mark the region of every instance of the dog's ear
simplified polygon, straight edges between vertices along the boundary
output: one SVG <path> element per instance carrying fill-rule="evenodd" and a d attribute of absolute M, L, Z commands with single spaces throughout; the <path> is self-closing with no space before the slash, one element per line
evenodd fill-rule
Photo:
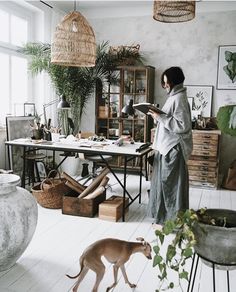
<path fill-rule="evenodd" d="M 144 238 L 140 237 L 136 238 L 137 242 L 138 241 L 144 242 L 145 241 Z"/>
<path fill-rule="evenodd" d="M 135 239 L 138 241 L 142 241 L 141 242 L 145 247 L 147 244 L 147 242 L 143 239 L 145 238 L 139 237 Z"/>

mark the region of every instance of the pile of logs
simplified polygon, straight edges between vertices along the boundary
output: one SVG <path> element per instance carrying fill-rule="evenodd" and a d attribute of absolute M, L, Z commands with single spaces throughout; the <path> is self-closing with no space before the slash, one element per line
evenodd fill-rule
<path fill-rule="evenodd" d="M 100 173 L 91 183 L 90 185 L 86 186 L 83 185 L 78 182 L 68 174 L 65 172 L 62 173 L 63 177 L 67 180 L 65 184 L 70 188 L 78 193 L 78 198 L 89 199 L 93 199 L 102 194 L 105 190 L 107 184 L 109 180 L 109 177 L 105 176 L 108 174 L 109 170 L 106 166 Z"/>

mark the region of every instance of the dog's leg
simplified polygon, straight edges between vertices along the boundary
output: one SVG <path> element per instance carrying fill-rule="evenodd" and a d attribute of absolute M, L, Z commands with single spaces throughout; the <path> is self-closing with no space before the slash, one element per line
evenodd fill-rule
<path fill-rule="evenodd" d="M 73 292 L 77 292 L 78 287 L 82 280 L 83 280 L 89 269 L 88 268 L 84 266 L 81 271 L 79 275 L 78 279 L 74 287 L 73 288 Z"/>
<path fill-rule="evenodd" d="M 113 267 L 114 281 L 114 282 L 111 286 L 107 287 L 106 292 L 108 292 L 117 285 L 117 281 L 118 271 L 119 267 L 118 266 L 114 264 Z"/>
<path fill-rule="evenodd" d="M 131 288 L 135 288 L 136 286 L 136 284 L 133 284 L 129 282 L 126 272 L 124 264 L 120 266 L 123 276 L 125 280 L 125 284 L 126 282 Z"/>
<path fill-rule="evenodd" d="M 98 291 L 98 287 L 103 278 L 103 277 L 105 273 L 105 266 L 102 262 L 98 261 L 100 262 L 94 262 L 94 266 L 90 265 L 90 269 L 94 271 L 96 274 L 96 281 L 94 286 L 92 292 L 96 292 Z"/>

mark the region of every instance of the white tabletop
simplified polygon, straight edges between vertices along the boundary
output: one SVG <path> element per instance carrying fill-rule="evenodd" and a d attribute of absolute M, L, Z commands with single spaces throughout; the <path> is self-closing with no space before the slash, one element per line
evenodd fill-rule
<path fill-rule="evenodd" d="M 91 141 L 87 139 L 73 140 L 62 139 L 58 142 L 47 141 L 43 140 L 41 141 L 37 140 L 25 139 L 18 139 L 14 140 L 5 142 L 6 145 L 17 146 L 38 148 L 42 149 L 62 151 L 72 151 L 85 153 L 102 154 L 124 155 L 141 156 L 147 153 L 151 150 L 149 147 L 141 151 L 137 151 L 138 148 L 146 143 L 142 143 L 136 142 L 133 145 L 129 142 L 124 142 L 124 144 L 120 146 L 116 145 L 114 140 L 106 140 L 102 142 Z"/>

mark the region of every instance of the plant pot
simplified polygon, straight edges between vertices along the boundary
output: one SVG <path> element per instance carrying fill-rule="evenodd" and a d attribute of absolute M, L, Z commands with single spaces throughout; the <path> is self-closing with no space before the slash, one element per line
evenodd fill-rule
<path fill-rule="evenodd" d="M 209 266 L 212 266 L 211 262 L 218 264 L 215 268 L 222 269 L 235 269 L 236 267 L 236 211 L 224 209 L 207 209 L 206 214 L 213 218 L 217 220 L 220 218 L 226 218 L 226 227 L 216 226 L 198 222 L 198 223 L 194 225 L 194 232 L 197 242 L 194 248 L 197 254 L 204 258 L 208 259 L 209 261 L 205 261 L 203 262 Z M 234 267 L 230 267 L 230 265 L 235 265 Z"/>
<path fill-rule="evenodd" d="M 1 224 L 0 233 L 0 271 L 7 270 L 13 266 L 26 249 L 32 238 L 36 228 L 38 215 L 38 210 L 36 201 L 29 191 L 17 186 L 20 182 L 20 177 L 13 174 L 0 174 L 0 220 Z"/>

